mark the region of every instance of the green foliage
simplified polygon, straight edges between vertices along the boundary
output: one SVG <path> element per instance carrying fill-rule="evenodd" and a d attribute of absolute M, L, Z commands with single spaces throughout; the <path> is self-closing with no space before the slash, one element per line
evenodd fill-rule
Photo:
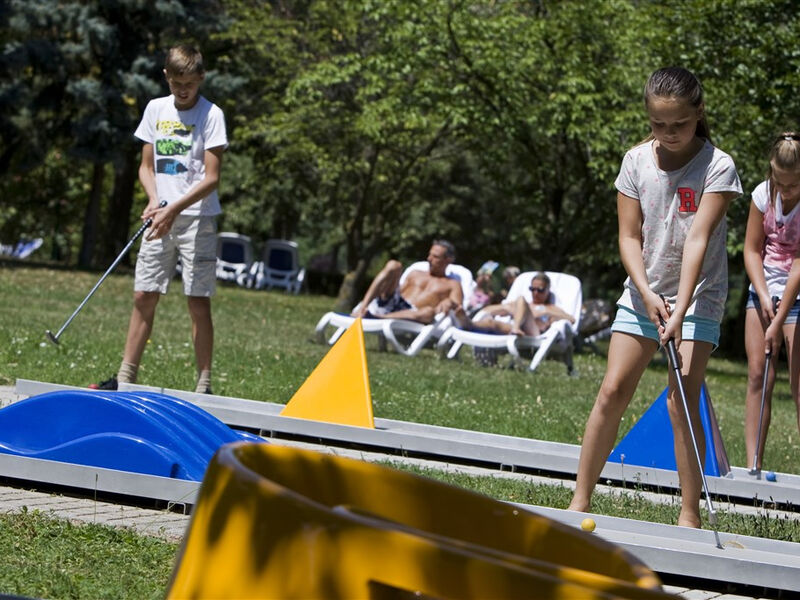
<path fill-rule="evenodd" d="M 51 229 L 54 245 L 62 244 L 57 238 L 64 229 L 81 230 L 84 213 L 91 213 L 85 232 L 94 239 L 97 227 L 97 207 L 89 207 L 92 189 L 98 198 L 112 189 L 105 186 L 103 177 L 93 179 L 87 163 L 114 165 L 117 179 L 113 199 L 105 208 L 109 214 L 105 232 L 112 237 L 127 237 L 133 180 L 125 170 L 140 147 L 132 135 L 148 99 L 166 92 L 161 71 L 165 49 L 173 42 L 203 40 L 210 31 L 224 25 L 217 0 L 195 0 L 149 3 L 138 0 L 115 2 L 95 2 L 43 0 L 10 0 L 0 31 L 0 38 L 4 43 L 0 61 L 0 174 L 13 176 L 13 186 L 4 181 L 0 186 L 5 206 L 14 209 L 18 219 L 5 221 L 3 231 L 10 242 L 25 232 L 27 223 L 43 217 L 43 204 L 26 202 L 39 186 L 39 195 L 50 195 L 55 203 L 66 196 L 75 204 L 66 215 L 62 210 L 63 227 Z M 43 163 L 53 155 L 62 155 L 68 169 L 61 180 L 47 180 L 43 188 L 41 173 L 50 169 Z M 60 259 L 71 257 L 80 239 Z M 86 181 L 78 182 L 72 173 L 81 172 Z M 113 238 L 105 247 L 114 249 Z"/>
<path fill-rule="evenodd" d="M 15 174 L 0 180 L 0 195 L 4 198 L 21 198 L 25 202 L 7 202 L 0 213 L 0 241 L 13 244 L 19 237 L 32 238 L 41 237 L 47 241 L 44 246 L 36 256 L 48 256 L 54 260 L 71 262 L 71 254 L 80 242 L 80 216 L 82 212 L 82 198 L 87 195 L 90 182 L 86 168 L 76 168 L 73 162 L 59 150 L 55 149 L 48 153 L 47 159 L 26 174 Z M 31 181 L 35 181 L 36 185 L 31 186 Z"/>

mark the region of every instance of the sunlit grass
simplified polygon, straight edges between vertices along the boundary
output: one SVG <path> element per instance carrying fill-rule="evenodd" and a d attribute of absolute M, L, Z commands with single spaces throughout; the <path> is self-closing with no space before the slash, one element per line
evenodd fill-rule
<path fill-rule="evenodd" d="M 132 599 L 163 598 L 177 548 L 176 544 L 155 538 L 136 535 L 129 530 L 91 524 L 75 525 L 63 519 L 54 519 L 37 512 L 25 512 L 12 515 L 0 515 L 0 562 L 4 566 L 0 571 L 0 594 L 42 598 L 128 598 Z"/>
<path fill-rule="evenodd" d="M 577 377 L 568 378 L 562 363 L 546 360 L 534 374 L 510 369 L 477 367 L 466 350 L 461 361 L 440 360 L 430 349 L 413 358 L 378 352 L 375 336 L 367 336 L 368 369 L 376 416 L 576 444 L 580 443 L 586 419 L 605 369 L 605 357 L 586 353 L 576 355 Z M 120 362 L 131 306 L 131 276 L 111 275 L 62 336 L 59 347 L 45 342 L 45 329 L 57 330 L 97 280 L 97 273 L 21 268 L 1 268 L 0 273 L 0 384 L 12 385 L 17 377 L 85 386 L 114 374 Z M 285 404 L 326 353 L 328 347 L 310 342 L 318 318 L 333 305 L 333 298 L 257 291 L 222 285 L 212 303 L 216 332 L 213 388 L 219 394 Z M 181 389 L 194 389 L 195 371 L 189 319 L 178 280 L 169 294 L 160 301 L 151 342 L 142 361 L 139 382 Z M 712 357 L 707 382 L 731 464 L 746 466 L 743 427 L 746 364 Z M 764 463 L 770 470 L 800 473 L 800 442 L 784 364 L 781 368 L 775 394 L 772 421 Z M 658 355 L 643 378 L 620 427 L 623 436 L 666 386 L 667 366 Z"/>

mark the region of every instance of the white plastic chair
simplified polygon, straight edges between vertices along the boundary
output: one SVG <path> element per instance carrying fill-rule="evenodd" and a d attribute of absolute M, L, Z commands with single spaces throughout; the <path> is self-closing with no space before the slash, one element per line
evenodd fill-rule
<path fill-rule="evenodd" d="M 217 234 L 217 255 L 216 278 L 225 281 L 232 281 L 241 286 L 245 286 L 254 260 L 252 244 L 250 237 L 237 233 L 223 232 Z"/>
<path fill-rule="evenodd" d="M 450 327 L 452 322 L 448 315 L 437 314 L 433 323 L 426 324 L 404 319 L 362 319 L 362 326 L 364 333 L 379 334 L 379 350 L 385 350 L 387 340 L 397 352 L 407 356 L 414 356 L 433 339 L 435 339 Z M 355 320 L 352 316 L 334 312 L 329 312 L 322 316 L 315 329 L 317 339 L 324 344 L 327 327 L 336 327 L 332 335 L 328 338 L 327 343 L 333 345 Z M 474 279 L 470 270 L 460 265 L 450 264 L 446 269 L 446 276 L 457 280 L 461 283 L 465 307 L 474 287 Z M 405 268 L 400 280 L 401 285 L 410 272 L 417 270 L 429 270 L 430 266 L 427 261 L 419 261 Z"/>
<path fill-rule="evenodd" d="M 451 359 L 456 358 L 463 345 L 500 351 L 507 351 L 512 357 L 513 362 L 520 361 L 520 351 L 530 350 L 534 353 L 527 370 L 534 371 L 547 356 L 559 357 L 565 363 L 569 374 L 574 374 L 573 353 L 574 338 L 578 335 L 582 303 L 582 288 L 580 280 L 572 275 L 556 272 L 545 272 L 551 280 L 550 290 L 554 297 L 555 304 L 574 317 L 574 324 L 565 319 L 554 321 L 545 332 L 537 336 L 519 336 L 467 330 L 452 326 L 442 334 L 437 345 L 439 352 Z M 532 302 L 532 295 L 529 289 L 531 282 L 538 271 L 529 271 L 519 275 L 512 285 L 504 304 L 513 304 L 520 295 L 528 302 Z M 472 320 L 477 322 L 485 315 L 480 311 Z"/>
<path fill-rule="evenodd" d="M 288 292 L 298 294 L 304 281 L 305 271 L 299 264 L 298 246 L 296 242 L 286 240 L 270 239 L 265 243 L 262 260 L 255 263 L 251 269 L 251 285 L 257 289 L 285 288 Z"/>

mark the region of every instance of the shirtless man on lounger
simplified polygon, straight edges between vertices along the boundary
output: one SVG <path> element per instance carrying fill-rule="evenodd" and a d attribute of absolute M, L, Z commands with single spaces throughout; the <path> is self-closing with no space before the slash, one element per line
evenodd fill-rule
<path fill-rule="evenodd" d="M 369 287 L 358 309 L 352 313 L 355 317 L 408 319 L 427 324 L 433 322 L 436 314 L 449 311 L 463 305 L 463 292 L 459 280 L 446 277 L 446 268 L 455 258 L 454 246 L 446 240 L 435 240 L 432 245 L 428 255 L 429 271 L 411 271 L 401 286 L 400 279 L 403 272 L 403 265 L 398 261 L 390 259 Z"/>

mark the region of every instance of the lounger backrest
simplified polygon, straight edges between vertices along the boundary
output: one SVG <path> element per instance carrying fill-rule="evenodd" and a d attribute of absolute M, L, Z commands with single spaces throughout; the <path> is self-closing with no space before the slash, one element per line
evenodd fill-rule
<path fill-rule="evenodd" d="M 579 321 L 581 315 L 582 299 L 582 286 L 580 280 L 573 275 L 559 272 L 545 271 L 551 282 L 550 287 L 554 302 L 558 306 L 574 317 L 575 321 L 571 327 L 576 334 L 578 333 Z M 532 302 L 532 294 L 529 288 L 534 277 L 539 271 L 528 271 L 520 274 L 514 281 L 504 302 L 513 302 L 522 295 L 528 302 Z"/>

